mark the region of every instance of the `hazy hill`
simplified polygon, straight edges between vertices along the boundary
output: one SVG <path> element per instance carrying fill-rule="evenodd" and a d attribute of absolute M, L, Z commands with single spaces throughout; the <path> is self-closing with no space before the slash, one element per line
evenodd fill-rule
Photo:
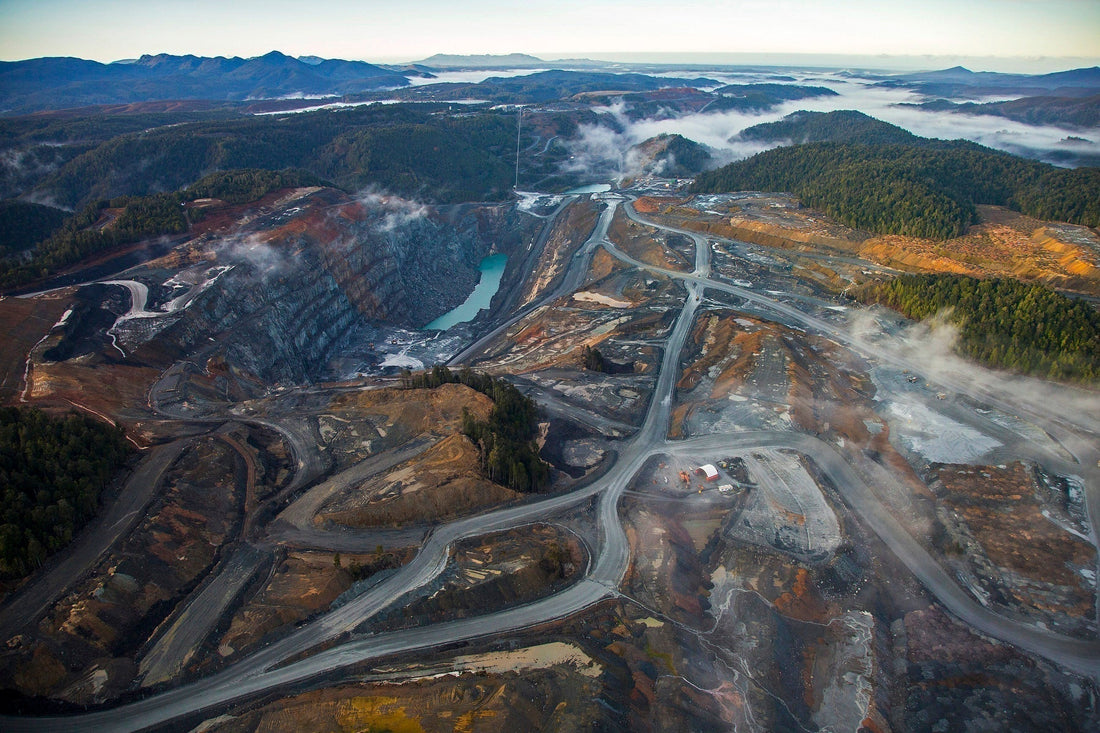
<path fill-rule="evenodd" d="M 997 116 L 1029 124 L 1051 124 L 1089 129 L 1100 126 L 1100 93 L 1086 97 L 1067 97 L 1045 96 L 1025 97 L 1013 100 L 980 104 L 971 102 L 959 103 L 941 99 L 906 106 L 911 106 L 926 110 Z"/>
<path fill-rule="evenodd" d="M 532 55 L 518 53 L 496 55 L 490 54 L 472 55 L 436 54 L 424 60 L 411 62 L 410 65 L 418 65 L 436 68 L 520 68 L 546 66 L 548 62 Z"/>
<path fill-rule="evenodd" d="M 818 86 L 804 86 L 789 84 L 758 83 L 754 84 L 734 84 L 721 87 L 713 92 L 721 97 L 707 106 L 708 111 L 731 110 L 747 111 L 766 110 L 786 101 L 839 95 L 833 90 Z"/>
<path fill-rule="evenodd" d="M 412 99 L 480 99 L 504 103 L 530 103 L 564 99 L 583 93 L 602 92 L 639 92 L 678 87 L 704 87 L 713 85 L 715 81 L 704 78 L 679 78 L 659 77 L 642 74 L 559 70 L 555 69 L 514 77 L 491 77 L 479 83 L 444 83 L 417 87 L 405 90 L 396 95 Z"/>
<path fill-rule="evenodd" d="M 1037 75 L 1011 74 L 992 72 L 974 72 L 962 67 L 954 67 L 946 70 L 908 74 L 881 81 L 880 86 L 912 88 L 926 95 L 952 98 L 999 94 L 1017 94 L 1021 96 L 1051 95 L 1056 96 L 1089 96 L 1100 92 L 1100 67 L 1091 67 Z"/>

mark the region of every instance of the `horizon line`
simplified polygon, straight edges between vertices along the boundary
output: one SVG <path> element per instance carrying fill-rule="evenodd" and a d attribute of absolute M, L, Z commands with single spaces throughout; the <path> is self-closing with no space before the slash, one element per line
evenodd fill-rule
<path fill-rule="evenodd" d="M 700 51 L 618 52 L 602 52 L 568 53 L 515 51 L 506 53 L 470 53 L 438 52 L 410 59 L 406 56 L 352 57 L 324 56 L 314 53 L 293 54 L 274 49 L 257 55 L 220 54 L 216 56 L 162 51 L 145 53 L 141 56 L 195 56 L 201 58 L 233 58 L 256 59 L 274 51 L 291 58 L 313 57 L 328 60 L 341 60 L 390 65 L 405 65 L 420 62 L 434 56 L 502 58 L 515 55 L 529 56 L 548 63 L 586 61 L 606 63 L 684 65 L 714 64 L 736 66 L 751 65 L 784 66 L 801 66 L 812 65 L 826 67 L 849 66 L 864 62 L 866 69 L 891 69 L 890 62 L 900 63 L 906 71 L 921 68 L 919 62 L 932 63 L 939 61 L 954 66 L 985 62 L 992 65 L 1018 64 L 1047 66 L 1065 64 L 1065 70 L 1100 66 L 1100 57 L 1063 56 L 929 54 L 846 54 L 811 52 L 704 52 Z M 78 56 L 53 55 L 0 60 L 4 64 L 48 58 L 73 58 L 107 64 L 131 62 L 141 57 L 128 57 L 106 61 Z"/>

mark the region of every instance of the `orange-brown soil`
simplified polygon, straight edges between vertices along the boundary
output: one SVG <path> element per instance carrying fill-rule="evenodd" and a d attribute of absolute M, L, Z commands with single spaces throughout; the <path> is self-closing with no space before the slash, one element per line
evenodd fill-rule
<path fill-rule="evenodd" d="M 224 719 L 208 729 L 213 733 L 288 733 L 306 730 L 357 733 L 368 731 L 391 731 L 395 733 L 486 733 L 504 730 L 587 730 L 602 715 L 599 703 L 600 683 L 564 663 L 542 671 L 496 674 L 470 674 L 416 679 L 412 681 L 351 685 L 311 692 L 283 699 L 231 719 Z"/>
<path fill-rule="evenodd" d="M 137 416 L 134 412 L 135 406 L 139 411 L 145 404 L 147 391 L 160 375 L 159 369 L 125 364 L 82 364 L 70 362 L 37 364 L 32 367 L 31 378 L 32 385 L 28 401 L 45 405 L 63 405 L 67 403 L 125 422 Z"/>
<path fill-rule="evenodd" d="M 463 515 L 487 506 L 496 506 L 520 498 L 521 494 L 489 481 L 481 475 L 477 449 L 467 437 L 454 433 L 414 458 L 399 465 L 384 475 L 372 478 L 340 497 L 316 516 L 316 522 L 332 521 L 337 524 L 356 527 L 400 526 L 427 521 L 438 521 Z"/>
<path fill-rule="evenodd" d="M 493 403 L 489 398 L 461 384 L 445 384 L 433 389 L 370 389 L 343 393 L 335 397 L 330 405 L 331 411 L 352 414 L 369 419 L 376 424 L 384 423 L 387 431 L 396 429 L 408 438 L 427 432 L 436 435 L 447 435 L 460 428 L 463 408 L 467 408 L 477 419 L 486 419 Z"/>
<path fill-rule="evenodd" d="M 608 232 L 609 239 L 625 252 L 636 259 L 650 265 L 670 270 L 686 272 L 691 270 L 693 266 L 683 255 L 662 244 L 660 236 L 653 228 L 636 223 L 619 210 L 616 213 Z"/>
<path fill-rule="evenodd" d="M 553 282 L 564 270 L 573 254 L 587 239 L 590 232 L 594 229 L 599 213 L 597 206 L 592 201 L 579 201 L 570 205 L 558 219 L 533 270 L 537 275 L 531 278 L 525 286 L 520 298 L 520 304 L 526 304 L 535 300 L 548 289 Z"/>
<path fill-rule="evenodd" d="M 315 612 L 326 608 L 342 593 L 350 587 L 354 579 L 349 568 L 380 569 L 384 566 L 396 566 L 408 560 L 411 550 L 395 553 L 341 554 L 340 567 L 336 566 L 333 553 L 301 551 L 289 553 L 277 567 L 266 583 L 234 616 L 229 628 L 220 640 L 218 654 L 224 657 L 244 653 L 251 649 L 270 632 L 305 619 Z"/>
<path fill-rule="evenodd" d="M 683 227 L 767 246 L 791 249 L 824 249 L 857 256 L 886 266 L 909 271 L 956 273 L 981 277 L 1000 276 L 1045 283 L 1049 286 L 1100 295 L 1100 249 L 1075 242 L 1071 230 L 1088 231 L 1081 228 L 1037 220 L 1001 207 L 979 206 L 981 221 L 961 237 L 940 241 L 895 235 L 876 236 L 850 229 L 829 220 L 819 212 L 794 207 L 789 200 L 775 197 L 783 205 L 764 211 L 760 209 L 732 210 L 728 216 L 701 215 L 692 209 L 665 206 L 660 211 L 673 213 Z"/>
<path fill-rule="evenodd" d="M 665 213 L 675 206 L 691 200 L 687 198 L 642 196 L 634 202 L 633 207 L 638 213 L 647 214 L 652 214 Z"/>
<path fill-rule="evenodd" d="M 1064 530 L 1042 514 L 1042 506 L 1036 496 L 1038 488 L 1030 470 L 1017 461 L 1007 467 L 950 465 L 941 467 L 936 475 L 943 487 L 943 500 L 965 524 L 990 561 L 1007 573 L 1001 575 L 1006 592 L 1017 603 L 1040 611 L 1089 618 L 1093 618 L 1095 597 L 1093 589 L 1086 584 L 1079 570 L 1096 568 L 1096 552 L 1090 543 Z"/>
<path fill-rule="evenodd" d="M 66 289 L 32 298 L 0 297 L 0 330 L 4 335 L 4 346 L 0 353 L 0 400 L 9 401 L 24 390 L 25 363 L 29 352 L 52 328 L 62 316 L 70 303 L 71 289 Z"/>

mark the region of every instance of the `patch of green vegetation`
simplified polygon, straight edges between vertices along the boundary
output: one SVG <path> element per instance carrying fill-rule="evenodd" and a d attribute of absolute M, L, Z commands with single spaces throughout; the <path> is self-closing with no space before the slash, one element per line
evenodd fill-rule
<path fill-rule="evenodd" d="M 80 260 L 119 245 L 162 234 L 173 234 L 185 231 L 187 227 L 178 199 L 172 193 L 145 197 L 129 197 L 108 201 L 93 202 L 67 220 L 58 232 L 35 245 L 30 259 L 17 261 L 10 260 L 0 263 L 0 288 L 13 288 L 45 278 Z M 101 218 L 106 208 L 123 208 L 117 218 L 108 226 L 92 228 Z"/>
<path fill-rule="evenodd" d="M 537 433 L 537 405 L 508 382 L 464 368 L 456 374 L 443 365 L 436 365 L 431 370 L 415 374 L 404 372 L 402 385 L 407 388 L 433 388 L 450 383 L 463 384 L 489 397 L 494 403 L 487 421 L 478 420 L 464 408 L 462 432 L 478 446 L 483 474 L 491 480 L 521 492 L 537 492 L 548 484 L 550 477 L 549 466 L 539 456 L 534 440 Z"/>
<path fill-rule="evenodd" d="M 15 200 L 0 201 L 0 257 L 23 251 L 30 248 L 36 243 L 48 237 L 61 226 L 68 215 L 63 210 L 38 204 Z"/>
<path fill-rule="evenodd" d="M 208 198 L 222 200 L 230 204 L 240 204 L 255 201 L 272 192 L 282 189 L 315 186 L 330 186 L 331 184 L 306 171 L 291 169 L 280 171 L 257 169 L 239 169 L 212 173 L 193 184 L 177 196 L 181 202 Z"/>
<path fill-rule="evenodd" d="M 863 288 L 854 294 L 865 302 L 883 304 L 917 320 L 943 313 L 959 328 L 958 350 L 965 355 L 989 365 L 1044 377 L 1082 382 L 1092 382 L 1100 378 L 1100 315 L 1086 301 L 1070 299 L 1043 286 L 1007 279 L 978 279 L 959 275 L 921 274 L 901 276 L 889 282 Z"/>
<path fill-rule="evenodd" d="M 36 409 L 0 408 L 0 575 L 10 578 L 25 576 L 41 565 L 47 556 L 64 547 L 95 512 L 101 492 L 131 451 L 121 431 L 75 413 L 61 419 L 50 417 Z"/>
<path fill-rule="evenodd" d="M 1100 168 L 1063 169 L 984 148 L 964 141 L 929 141 L 913 144 L 870 145 L 847 143 L 814 143 L 777 148 L 698 176 L 692 190 L 700 194 L 744 190 L 783 191 L 794 193 L 804 204 L 821 210 L 848 225 L 880 234 L 897 234 L 943 240 L 960 235 L 977 219 L 976 204 L 1002 205 L 1031 216 L 1091 226 L 1100 225 Z"/>

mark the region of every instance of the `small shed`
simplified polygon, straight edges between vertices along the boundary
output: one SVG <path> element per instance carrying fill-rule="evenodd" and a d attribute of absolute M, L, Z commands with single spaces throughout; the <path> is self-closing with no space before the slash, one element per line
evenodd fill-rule
<path fill-rule="evenodd" d="M 719 475 L 717 468 L 712 464 L 706 464 L 696 469 L 695 473 L 698 475 L 703 475 L 707 481 L 714 481 L 718 479 Z"/>

